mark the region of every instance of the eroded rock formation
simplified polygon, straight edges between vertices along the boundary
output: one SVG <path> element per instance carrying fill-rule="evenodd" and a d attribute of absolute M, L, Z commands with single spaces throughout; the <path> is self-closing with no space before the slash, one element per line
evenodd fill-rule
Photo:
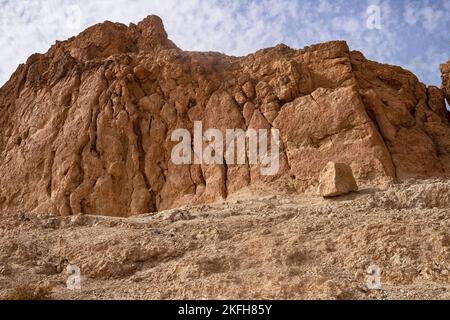
<path fill-rule="evenodd" d="M 57 43 L 45 54 L 35 54 L 20 66 L 0 91 L 0 149 L 2 160 L 0 164 L 0 210 L 46 212 L 59 215 L 92 214 L 127 216 L 186 205 L 215 201 L 249 185 L 285 181 L 295 186 L 299 192 L 315 188 L 322 168 L 330 161 L 350 164 L 359 184 L 370 183 L 375 184 L 400 179 L 450 176 L 450 130 L 444 98 L 450 99 L 449 64 L 442 66 L 444 88 L 426 87 L 413 74 L 398 67 L 379 64 L 368 60 L 359 52 L 351 52 L 344 41 L 329 42 L 297 50 L 281 45 L 260 51 L 245 57 L 231 57 L 216 53 L 184 52 L 168 39 L 161 20 L 153 15 L 143 21 L 129 26 L 107 22 L 91 27 L 76 37 Z M 264 177 L 256 165 L 175 165 L 169 160 L 172 148 L 171 133 L 176 128 L 192 129 L 194 121 L 202 121 L 205 128 L 279 129 L 281 136 L 280 170 L 278 176 Z"/>

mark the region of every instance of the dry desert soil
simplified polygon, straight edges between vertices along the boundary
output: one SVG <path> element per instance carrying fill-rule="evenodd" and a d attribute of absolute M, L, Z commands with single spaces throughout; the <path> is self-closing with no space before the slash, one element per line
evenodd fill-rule
<path fill-rule="evenodd" d="M 326 200 L 312 194 L 298 194 L 287 190 L 270 193 L 253 188 L 234 195 L 225 202 L 178 209 L 128 218 L 92 216 L 55 217 L 26 214 L 13 215 L 4 213 L 0 230 L 0 294 L 5 300 L 25 285 L 35 289 L 49 288 L 49 298 L 54 299 L 450 299 L 450 180 L 426 180 L 393 184 L 381 189 L 365 187 L 347 196 Z M 67 265 L 78 265 L 81 270 L 81 290 L 68 290 L 67 285 L 68 278 Z M 376 266 L 381 270 L 381 289 L 369 289 L 367 267 Z"/>

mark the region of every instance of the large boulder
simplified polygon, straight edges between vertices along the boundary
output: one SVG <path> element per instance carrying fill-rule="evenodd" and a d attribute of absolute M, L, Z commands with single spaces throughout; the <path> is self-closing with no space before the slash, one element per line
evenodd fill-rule
<path fill-rule="evenodd" d="M 353 174 L 351 167 L 343 163 L 339 163 L 329 162 L 323 170 L 320 176 L 319 189 L 320 195 L 324 197 L 333 197 L 345 195 L 351 192 L 354 192 L 358 190 L 358 187 Z"/>

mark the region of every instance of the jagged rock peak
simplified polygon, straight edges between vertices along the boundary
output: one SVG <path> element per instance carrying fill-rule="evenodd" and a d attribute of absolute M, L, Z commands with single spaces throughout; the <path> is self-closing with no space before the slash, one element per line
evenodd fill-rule
<path fill-rule="evenodd" d="M 169 40 L 162 21 L 159 17 L 152 15 L 147 17 L 136 25 L 131 23 L 129 27 L 120 23 L 113 23 L 109 21 L 104 22 L 91 27 L 65 43 L 66 47 L 73 56 L 81 60 L 90 60 L 96 58 L 105 58 L 115 54 L 145 52 L 151 52 L 159 49 L 176 48 L 176 46 Z"/>

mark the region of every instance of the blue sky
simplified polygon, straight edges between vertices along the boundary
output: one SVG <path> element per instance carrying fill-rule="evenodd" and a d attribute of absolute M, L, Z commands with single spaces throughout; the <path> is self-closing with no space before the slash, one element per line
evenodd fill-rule
<path fill-rule="evenodd" d="M 423 82 L 440 86 L 439 64 L 450 60 L 450 0 L 444 0 L 262 0 L 182 0 L 28 0 L 0 0 L 0 71 L 0 84 L 4 83 L 20 63 L 25 61 L 33 52 L 44 52 L 57 40 L 64 40 L 80 32 L 90 25 L 107 20 L 126 23 L 137 22 L 147 15 L 156 13 L 163 19 L 170 38 L 182 49 L 201 51 L 218 51 L 233 55 L 244 55 L 262 48 L 284 43 L 294 48 L 301 48 L 307 45 L 337 39 L 346 40 L 352 50 L 360 50 L 370 59 L 385 63 L 399 65 L 414 72 Z M 367 28 L 368 14 L 367 10 L 372 4 L 379 7 L 381 29 Z"/>

